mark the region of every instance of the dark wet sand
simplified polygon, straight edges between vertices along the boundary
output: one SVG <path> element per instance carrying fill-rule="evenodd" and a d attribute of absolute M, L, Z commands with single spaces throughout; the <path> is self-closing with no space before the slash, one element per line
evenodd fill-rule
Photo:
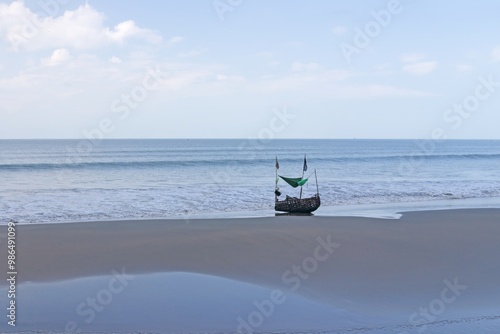
<path fill-rule="evenodd" d="M 443 290 L 448 287 L 444 297 L 454 302 L 445 302 L 446 314 L 460 316 L 481 316 L 493 314 L 499 309 L 500 291 L 500 209 L 466 209 L 404 213 L 401 219 L 384 219 L 349 217 L 317 217 L 311 216 L 232 219 L 113 221 L 18 226 L 18 282 L 45 282 L 110 274 L 110 270 L 123 268 L 130 274 L 173 272 L 190 272 L 222 277 L 275 289 L 290 290 L 309 299 L 347 310 L 377 317 L 400 315 L 401 322 L 408 321 L 408 315 L 442 297 Z M 460 286 L 456 292 L 450 291 L 450 284 Z"/>

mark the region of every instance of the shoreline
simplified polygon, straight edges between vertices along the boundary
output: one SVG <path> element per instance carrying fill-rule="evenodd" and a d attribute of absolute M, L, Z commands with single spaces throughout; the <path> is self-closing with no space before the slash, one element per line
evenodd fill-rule
<path fill-rule="evenodd" d="M 315 212 L 310 216 L 321 217 L 353 217 L 387 219 L 399 219 L 405 213 L 429 211 L 461 210 L 466 209 L 500 209 L 500 197 L 485 197 L 483 198 L 451 199 L 428 200 L 411 202 L 380 203 L 366 204 L 355 204 L 331 206 L 323 205 Z M 262 210 L 221 212 L 189 214 L 181 214 L 162 217 L 138 217 L 99 219 L 81 220 L 72 220 L 52 222 L 31 223 L 21 222 L 16 222 L 16 225 L 40 225 L 106 222 L 133 221 L 156 221 L 165 220 L 172 221 L 181 220 L 188 221 L 195 220 L 228 219 L 268 218 L 287 214 L 277 212 L 272 209 Z M 0 226 L 7 225 L 8 221 L 0 221 Z"/>

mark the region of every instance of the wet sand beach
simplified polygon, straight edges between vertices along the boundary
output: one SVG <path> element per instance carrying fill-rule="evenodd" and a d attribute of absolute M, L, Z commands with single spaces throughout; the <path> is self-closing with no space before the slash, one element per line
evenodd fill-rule
<path fill-rule="evenodd" d="M 467 209 L 402 213 L 401 219 L 385 219 L 350 217 L 291 216 L 237 219 L 159 220 L 110 221 L 17 226 L 19 314 L 19 329 L 63 330 L 72 317 L 81 330 L 96 331 L 141 329 L 159 332 L 212 331 L 242 332 L 276 330 L 291 332 L 301 330 L 333 330 L 390 326 L 395 331 L 414 330 L 452 319 L 493 319 L 500 314 L 500 264 L 499 260 L 500 209 Z M 66 315 L 44 308 L 41 300 L 50 299 L 53 310 L 68 310 Z M 88 303 L 88 296 L 96 296 L 97 308 Z M 142 300 L 142 308 L 131 307 Z M 92 309 L 96 314 L 90 322 Z M 1 324 L 6 331 L 14 330 Z"/>

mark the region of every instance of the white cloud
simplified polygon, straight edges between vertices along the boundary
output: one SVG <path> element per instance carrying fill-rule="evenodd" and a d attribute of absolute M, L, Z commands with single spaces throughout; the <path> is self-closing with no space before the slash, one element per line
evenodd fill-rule
<path fill-rule="evenodd" d="M 424 75 L 432 73 L 437 67 L 438 65 L 439 64 L 435 61 L 425 61 L 423 62 L 418 62 L 409 64 L 404 66 L 403 69 L 404 72 L 414 75 Z"/>
<path fill-rule="evenodd" d="M 292 93 L 293 92 L 302 93 L 306 91 L 312 92 L 316 95 L 321 94 L 331 95 L 331 87 L 337 83 L 345 80 L 353 76 L 352 72 L 344 70 L 318 70 L 316 71 L 298 71 L 282 76 L 274 76 L 270 75 L 262 77 L 260 80 L 249 82 L 249 91 L 254 91 L 267 94 L 269 93 L 284 92 Z"/>
<path fill-rule="evenodd" d="M 289 48 L 293 48 L 295 49 L 302 48 L 304 45 L 304 43 L 300 41 L 291 41 L 283 43 L 282 42 L 281 46 Z"/>
<path fill-rule="evenodd" d="M 169 91 L 177 91 L 189 88 L 197 84 L 202 84 L 207 82 L 207 80 L 214 74 L 210 71 L 204 70 L 191 70 L 189 71 L 182 71 L 171 73 L 163 80 L 161 84 L 161 88 L 167 89 Z"/>
<path fill-rule="evenodd" d="M 267 64 L 269 68 L 277 68 L 281 63 L 282 62 L 276 61 L 271 61 Z"/>
<path fill-rule="evenodd" d="M 359 89 L 358 93 L 365 90 L 368 97 L 417 97 L 432 96 L 433 94 L 426 92 L 402 88 L 393 86 L 385 85 L 379 85 L 373 84 L 375 85 L 369 85 L 363 88 Z"/>
<path fill-rule="evenodd" d="M 255 91 L 266 94 L 284 92 L 305 94 L 316 97 L 325 96 L 336 99 L 368 99 L 386 97 L 408 98 L 415 97 L 424 97 L 433 96 L 433 94 L 428 92 L 381 84 L 357 84 L 349 83 L 349 79 L 353 78 L 356 74 L 352 72 L 343 70 L 323 70 L 325 71 L 307 72 L 295 72 L 294 74 L 286 76 L 267 76 L 255 82 L 250 82 L 248 91 Z"/>
<path fill-rule="evenodd" d="M 291 67 L 292 71 L 296 72 L 307 71 L 314 71 L 320 69 L 320 65 L 318 63 L 312 62 L 310 63 L 294 62 Z"/>
<path fill-rule="evenodd" d="M 491 56 L 492 60 L 495 61 L 500 61 L 500 46 L 498 47 L 497 47 L 492 51 Z"/>
<path fill-rule="evenodd" d="M 143 39 L 149 42 L 154 43 L 158 43 L 161 41 L 161 37 L 160 37 L 151 31 L 147 29 L 143 29 L 136 26 L 135 22 L 131 20 L 127 20 L 115 26 L 113 30 L 111 30 L 108 28 L 105 29 L 105 34 L 108 38 L 110 40 L 121 44 L 122 43 L 131 38 L 136 38 Z"/>
<path fill-rule="evenodd" d="M 179 36 L 175 36 L 171 38 L 170 38 L 168 42 L 169 45 L 174 45 L 179 43 L 183 41 L 184 39 L 183 37 Z"/>
<path fill-rule="evenodd" d="M 20 1 L 15 1 L 10 4 L 0 3 L 0 38 L 5 39 L 15 51 L 26 50 L 30 51 L 57 48 L 92 49 L 111 43 L 118 44 L 123 44 L 132 39 L 145 41 L 149 43 L 159 43 L 163 39 L 158 34 L 148 29 L 140 28 L 131 20 L 120 23 L 113 28 L 105 27 L 104 22 L 104 14 L 98 12 L 88 4 L 83 5 L 74 10 L 67 10 L 61 15 L 56 17 L 50 16 L 43 16 L 33 12 Z"/>
<path fill-rule="evenodd" d="M 219 81 L 230 81 L 237 82 L 244 81 L 245 79 L 245 78 L 241 76 L 231 75 L 222 75 L 220 74 L 216 76 L 216 79 Z"/>
<path fill-rule="evenodd" d="M 109 61 L 114 64 L 118 64 L 122 63 L 122 59 L 118 57 L 114 56 L 110 58 L 109 57 Z"/>
<path fill-rule="evenodd" d="M 260 57 L 267 58 L 271 58 L 273 55 L 273 53 L 269 51 L 262 51 L 257 54 Z"/>
<path fill-rule="evenodd" d="M 347 33 L 348 31 L 348 29 L 346 27 L 342 26 L 337 26 L 333 28 L 332 31 L 334 35 L 343 35 Z"/>
<path fill-rule="evenodd" d="M 386 71 L 391 69 L 391 64 L 389 63 L 381 63 L 383 64 L 379 64 L 375 66 L 374 65 L 374 69 L 377 71 Z"/>
<path fill-rule="evenodd" d="M 58 66 L 68 62 L 72 58 L 68 50 L 64 48 L 60 48 L 53 51 L 53 52 L 49 58 L 45 58 L 41 60 L 41 64 L 44 66 L 48 66 L 50 67 L 54 66 Z"/>
<path fill-rule="evenodd" d="M 401 57 L 401 62 L 405 63 L 409 63 L 421 61 L 425 58 L 425 55 L 421 54 L 406 54 Z"/>
<path fill-rule="evenodd" d="M 177 57 L 182 58 L 187 58 L 199 56 L 207 51 L 207 49 L 197 49 L 189 51 L 185 52 L 182 52 L 178 54 L 177 53 Z"/>
<path fill-rule="evenodd" d="M 466 64 L 459 64 L 456 66 L 456 70 L 459 72 L 466 72 L 471 71 L 474 67 L 470 65 Z"/>

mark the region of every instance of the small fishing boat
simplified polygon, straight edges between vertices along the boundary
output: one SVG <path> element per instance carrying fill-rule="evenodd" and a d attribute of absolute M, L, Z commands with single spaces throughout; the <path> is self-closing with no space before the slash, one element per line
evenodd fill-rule
<path fill-rule="evenodd" d="M 304 173 L 308 170 L 306 156 L 304 156 L 304 161 L 302 177 L 298 178 L 291 178 L 278 175 L 279 165 L 278 160 L 276 156 L 276 173 L 275 196 L 275 211 L 290 213 L 310 213 L 318 209 L 321 203 L 320 198 L 316 170 L 310 175 L 304 179 Z M 284 180 L 286 183 L 294 188 L 300 187 L 300 193 L 299 197 L 291 197 L 287 195 L 283 201 L 278 198 L 281 196 L 280 188 L 277 186 L 280 179 Z M 302 198 L 302 188 L 312 174 L 315 175 L 316 185 L 316 194 L 311 197 L 306 198 Z"/>

